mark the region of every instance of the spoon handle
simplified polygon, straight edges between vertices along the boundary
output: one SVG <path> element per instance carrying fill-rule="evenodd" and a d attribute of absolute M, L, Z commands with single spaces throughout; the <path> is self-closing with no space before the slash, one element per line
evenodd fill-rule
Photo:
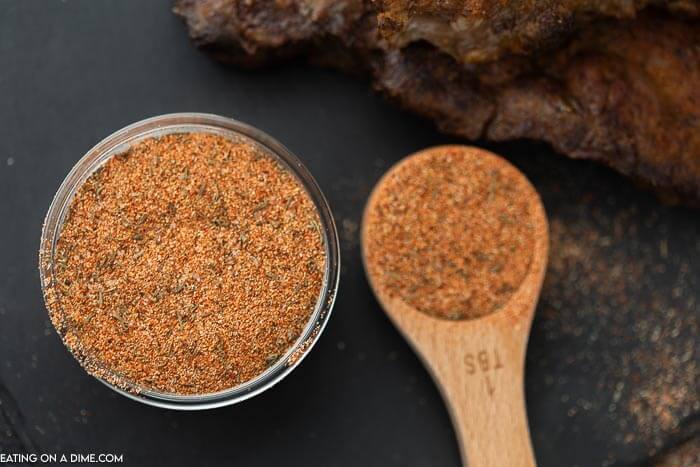
<path fill-rule="evenodd" d="M 471 467 L 530 467 L 536 465 L 529 435 L 524 396 L 524 360 L 527 331 L 497 326 L 469 327 L 467 332 L 443 332 L 433 352 L 429 350 L 429 365 L 448 405 L 459 441 L 463 465 Z"/>

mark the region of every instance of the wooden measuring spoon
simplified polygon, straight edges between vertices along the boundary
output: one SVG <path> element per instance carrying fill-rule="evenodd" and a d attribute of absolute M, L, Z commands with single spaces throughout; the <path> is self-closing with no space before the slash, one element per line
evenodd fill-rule
<path fill-rule="evenodd" d="M 363 260 L 371 287 L 384 310 L 424 362 L 446 401 L 457 433 L 463 464 L 471 466 L 507 467 L 536 465 L 530 440 L 524 397 L 524 372 L 526 345 L 547 262 L 548 250 L 548 228 L 545 212 L 538 194 L 523 174 L 502 158 L 484 150 L 462 146 L 441 146 L 417 153 L 403 160 L 389 170 L 373 190 L 364 212 L 361 234 Z M 484 250 L 470 250 L 471 242 Z"/>

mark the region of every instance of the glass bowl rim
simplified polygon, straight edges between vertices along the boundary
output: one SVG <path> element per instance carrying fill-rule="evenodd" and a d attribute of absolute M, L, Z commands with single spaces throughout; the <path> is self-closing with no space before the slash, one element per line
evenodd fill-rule
<path fill-rule="evenodd" d="M 196 410 L 216 408 L 241 402 L 263 392 L 278 383 L 296 368 L 314 345 L 327 324 L 336 298 L 340 272 L 340 252 L 338 234 L 328 202 L 312 175 L 295 155 L 279 142 L 261 130 L 237 120 L 212 114 L 188 112 L 165 114 L 138 121 L 119 130 L 106 137 L 83 155 L 72 168 L 59 187 L 49 207 L 42 229 L 39 256 L 39 268 L 42 292 L 47 310 L 47 278 L 53 279 L 54 255 L 57 242 L 66 212 L 76 192 L 86 179 L 114 155 L 121 153 L 132 144 L 146 138 L 171 133 L 182 133 L 202 131 L 235 137 L 249 138 L 269 152 L 287 168 L 304 188 L 316 207 L 321 224 L 326 252 L 326 268 L 321 292 L 315 308 L 299 338 L 276 363 L 255 378 L 220 392 L 197 395 L 181 395 L 160 392 L 134 385 L 139 391 L 133 392 L 123 389 L 98 376 L 88 373 L 113 390 L 131 399 L 154 406 L 179 410 Z"/>

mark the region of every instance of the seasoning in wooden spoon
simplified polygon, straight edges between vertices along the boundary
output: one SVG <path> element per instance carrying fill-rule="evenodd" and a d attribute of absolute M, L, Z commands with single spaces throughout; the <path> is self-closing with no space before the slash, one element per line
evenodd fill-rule
<path fill-rule="evenodd" d="M 522 175 L 509 165 L 461 147 L 446 146 L 431 149 L 400 163 L 388 172 L 373 195 L 376 200 L 375 209 L 368 212 L 364 221 L 366 266 L 379 287 L 391 297 L 397 297 L 419 310 L 441 318 L 454 319 L 472 319 L 498 311 L 518 288 L 529 270 L 534 242 L 534 230 L 530 218 L 529 186 L 522 183 Z"/>
<path fill-rule="evenodd" d="M 326 258 L 319 217 L 314 204 L 300 182 L 265 150 L 247 139 L 235 141 L 210 133 L 184 133 L 143 140 L 123 154 L 112 158 L 83 184 L 72 201 L 56 247 L 53 277 L 49 277 L 46 292 L 51 319 L 69 348 L 89 372 L 125 389 L 146 388 L 176 394 L 203 394 L 227 389 L 254 378 L 274 363 L 295 343 L 310 319 L 322 287 Z"/>

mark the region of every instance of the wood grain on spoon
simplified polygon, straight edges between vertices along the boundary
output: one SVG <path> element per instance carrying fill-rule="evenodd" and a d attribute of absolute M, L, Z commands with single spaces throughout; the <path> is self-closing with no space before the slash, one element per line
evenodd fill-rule
<path fill-rule="evenodd" d="M 523 389 L 525 354 L 530 327 L 546 267 L 548 248 L 548 229 L 545 213 L 539 197 L 524 175 L 502 158 L 484 150 L 462 146 L 443 146 L 416 153 L 392 167 L 376 186 L 365 209 L 361 234 L 363 259 L 371 287 L 385 311 L 422 359 L 443 394 L 455 425 L 464 464 L 471 466 L 535 466 L 528 428 Z"/>

